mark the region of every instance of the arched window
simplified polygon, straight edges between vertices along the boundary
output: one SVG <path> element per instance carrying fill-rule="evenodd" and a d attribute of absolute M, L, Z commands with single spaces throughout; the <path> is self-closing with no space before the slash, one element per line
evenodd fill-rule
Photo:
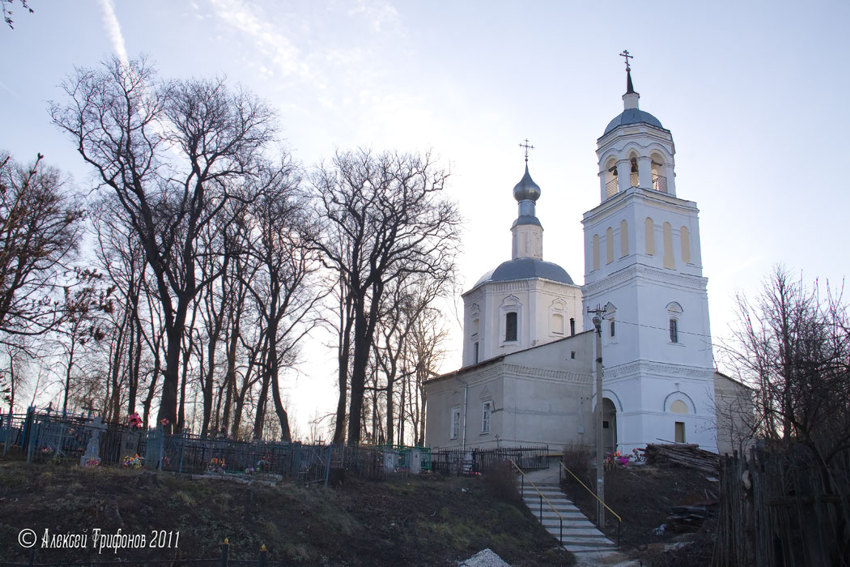
<path fill-rule="evenodd" d="M 622 220 L 620 224 L 620 235 L 621 257 L 625 257 L 629 255 L 628 232 L 628 225 L 626 220 Z"/>
<path fill-rule="evenodd" d="M 575 320 L 574 318 L 570 318 L 570 334 L 571 336 L 575 335 L 576 330 L 575 327 Z"/>
<path fill-rule="evenodd" d="M 614 244 L 613 229 L 609 226 L 606 231 L 606 263 L 609 264 L 613 262 L 614 258 Z"/>
<path fill-rule="evenodd" d="M 655 248 L 654 229 L 654 222 L 652 218 L 648 217 L 645 220 L 645 247 L 647 255 L 654 255 L 656 252 Z"/>
<path fill-rule="evenodd" d="M 680 233 L 682 253 L 682 260 L 685 264 L 690 263 L 690 242 L 689 231 L 687 227 L 683 226 L 680 229 Z"/>
<path fill-rule="evenodd" d="M 675 262 L 673 254 L 672 232 L 672 228 L 669 222 L 665 222 L 663 225 L 663 241 L 664 249 L 663 264 L 664 268 L 675 269 Z"/>
<path fill-rule="evenodd" d="M 688 410 L 687 406 L 682 400 L 676 399 L 671 404 L 669 410 L 670 412 L 680 414 L 687 414 Z"/>
<path fill-rule="evenodd" d="M 600 266 L 600 253 L 599 236 L 594 234 L 592 241 L 592 246 L 593 270 L 598 270 Z"/>
<path fill-rule="evenodd" d="M 670 302 L 667 307 L 668 315 L 669 337 L 670 343 L 679 343 L 679 320 L 683 312 L 683 310 L 680 304 L 676 302 Z"/>

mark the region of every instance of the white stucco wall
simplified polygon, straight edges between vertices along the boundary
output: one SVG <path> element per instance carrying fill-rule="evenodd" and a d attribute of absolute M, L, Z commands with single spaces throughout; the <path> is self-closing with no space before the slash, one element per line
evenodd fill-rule
<path fill-rule="evenodd" d="M 544 443 L 557 452 L 567 443 L 579 442 L 591 430 L 592 406 L 591 364 L 593 333 L 583 333 L 575 336 L 512 354 L 440 377 L 426 383 L 427 408 L 426 443 L 433 448 L 482 448 Z M 491 400 L 494 408 L 489 432 L 481 432 L 483 403 Z M 452 408 L 460 408 L 462 426 L 456 438 L 450 438 Z"/>
<path fill-rule="evenodd" d="M 574 319 L 576 333 L 580 333 L 583 327 L 581 287 L 538 278 L 500 282 L 487 282 L 476 287 L 463 295 L 464 307 L 464 337 L 462 367 L 470 366 L 476 363 L 474 344 L 478 342 L 478 362 L 561 339 L 570 335 L 570 319 Z M 518 311 L 518 341 L 505 341 L 505 313 L 510 310 Z M 554 329 L 552 323 L 555 312 L 563 315 L 563 329 Z M 478 325 L 474 325 L 477 317 Z"/>

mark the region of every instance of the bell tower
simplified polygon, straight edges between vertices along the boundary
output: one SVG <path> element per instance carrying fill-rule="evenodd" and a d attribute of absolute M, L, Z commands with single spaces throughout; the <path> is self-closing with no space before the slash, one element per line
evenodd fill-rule
<path fill-rule="evenodd" d="M 675 148 L 671 134 L 654 115 L 639 109 L 640 94 L 635 91 L 629 63 L 630 56 L 626 50 L 626 92 L 622 97 L 624 110 L 609 122 L 597 145 L 600 204 L 584 214 L 585 278 L 583 293 L 585 328 L 593 328 L 589 309 L 604 308 L 602 358 L 606 406 L 616 411 L 617 448 L 627 450 L 660 440 L 695 443 L 708 450 L 716 450 L 715 413 L 713 389 L 714 369 L 708 311 L 707 280 L 702 273 L 697 203 L 677 197 L 675 178 Z"/>

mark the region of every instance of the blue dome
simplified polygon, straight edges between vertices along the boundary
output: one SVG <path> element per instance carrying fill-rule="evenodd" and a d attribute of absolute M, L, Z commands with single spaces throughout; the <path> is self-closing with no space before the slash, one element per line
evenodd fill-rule
<path fill-rule="evenodd" d="M 561 267 L 556 264 L 532 258 L 519 258 L 501 263 L 495 270 L 483 275 L 473 287 L 477 287 L 483 283 L 529 279 L 545 279 L 564 284 L 574 285 L 573 281 L 567 272 Z"/>
<path fill-rule="evenodd" d="M 607 134 L 619 126 L 631 124 L 644 123 L 659 128 L 664 128 L 659 120 L 651 114 L 636 108 L 632 108 L 626 110 L 609 122 L 604 132 L 603 136 Z"/>

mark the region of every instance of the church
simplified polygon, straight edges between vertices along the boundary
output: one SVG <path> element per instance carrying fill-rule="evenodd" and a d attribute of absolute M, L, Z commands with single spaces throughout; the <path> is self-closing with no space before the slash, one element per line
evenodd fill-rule
<path fill-rule="evenodd" d="M 702 275 L 698 206 L 676 194 L 673 136 L 654 115 L 640 109 L 627 58 L 624 111 L 612 119 L 597 142 L 600 203 L 583 215 L 585 264 L 584 285 L 578 285 L 562 267 L 543 259 L 543 230 L 535 209 L 542 192 L 529 172 L 527 146 L 525 172 L 512 191 L 519 210 L 512 227 L 512 257 L 482 277 L 462 295 L 464 311 L 462 368 L 426 382 L 427 401 L 426 442 L 433 449 L 479 449 L 546 444 L 555 452 L 568 445 L 591 445 L 595 442 L 593 417 L 596 404 L 596 359 L 602 357 L 603 437 L 606 451 L 629 451 L 654 443 L 694 443 L 709 451 L 731 452 L 740 440 L 735 437 L 750 395 L 747 387 L 715 371 L 709 322 L 707 278 Z M 597 352 L 597 331 L 592 318 L 600 316 L 601 352 Z"/>

